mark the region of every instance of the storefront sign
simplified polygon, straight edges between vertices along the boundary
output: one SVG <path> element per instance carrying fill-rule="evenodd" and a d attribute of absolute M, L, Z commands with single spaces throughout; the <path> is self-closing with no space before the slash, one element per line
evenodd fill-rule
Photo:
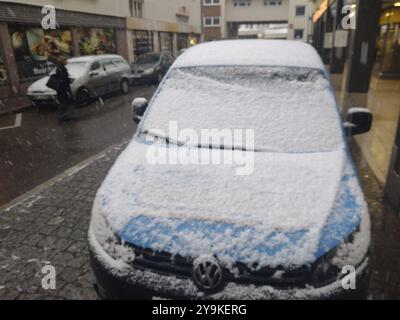
<path fill-rule="evenodd" d="M 115 53 L 116 49 L 115 40 L 115 34 L 114 29 L 85 28 L 80 30 L 79 34 L 80 38 L 80 55 L 95 55 Z"/>
<path fill-rule="evenodd" d="M 11 39 L 18 70 L 19 76 L 22 79 L 29 79 L 39 77 L 51 71 L 53 64 L 48 62 L 56 60 L 60 56 L 70 57 L 72 54 L 72 35 L 70 30 L 57 30 L 45 31 L 40 28 L 30 28 L 20 26 L 16 27 L 10 27 L 10 31 Z"/>

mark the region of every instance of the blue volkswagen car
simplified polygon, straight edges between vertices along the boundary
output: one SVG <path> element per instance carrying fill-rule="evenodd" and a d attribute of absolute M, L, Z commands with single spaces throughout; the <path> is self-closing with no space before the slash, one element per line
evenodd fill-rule
<path fill-rule="evenodd" d="M 201 44 L 184 52 L 171 67 L 149 103 L 143 98 L 135 99 L 132 105 L 134 119 L 139 125 L 136 135 L 116 162 L 98 191 L 93 208 L 89 237 L 91 262 L 100 296 L 107 299 L 164 298 L 205 299 L 293 299 L 366 298 L 368 276 L 368 255 L 370 244 L 370 220 L 367 205 L 347 145 L 346 137 L 367 132 L 371 128 L 372 115 L 364 108 L 350 109 L 343 121 L 322 61 L 312 47 L 301 42 L 266 40 L 234 40 Z"/>

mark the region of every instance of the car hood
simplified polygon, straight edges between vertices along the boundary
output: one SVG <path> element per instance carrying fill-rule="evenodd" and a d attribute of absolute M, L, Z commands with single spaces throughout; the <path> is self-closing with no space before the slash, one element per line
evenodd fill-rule
<path fill-rule="evenodd" d="M 36 93 L 43 93 L 56 95 L 56 91 L 47 87 L 46 85 L 49 79 L 49 75 L 45 77 L 40 79 L 35 82 L 30 86 L 30 90 L 31 90 Z"/>
<path fill-rule="evenodd" d="M 345 150 L 319 153 L 297 154 L 287 154 L 256 152 L 251 154 L 254 158 L 254 170 L 252 174 L 240 176 L 236 174 L 238 165 L 194 165 L 148 164 L 153 154 L 186 149 L 186 147 L 168 147 L 160 145 L 148 145 L 133 141 L 119 158 L 99 190 L 96 201 L 100 204 L 101 212 L 110 226 L 121 238 L 123 242 L 145 248 L 191 257 L 210 255 L 248 264 L 256 263 L 260 266 L 304 265 L 310 263 L 337 245 L 359 226 L 362 208 L 366 208 L 358 180 Z M 239 158 L 249 153 L 238 151 L 213 150 L 210 152 L 234 153 Z"/>

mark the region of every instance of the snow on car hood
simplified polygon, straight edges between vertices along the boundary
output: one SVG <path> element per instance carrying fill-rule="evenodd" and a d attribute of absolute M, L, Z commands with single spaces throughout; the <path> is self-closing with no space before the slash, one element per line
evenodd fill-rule
<path fill-rule="evenodd" d="M 47 83 L 49 79 L 49 75 L 45 77 L 40 79 L 35 82 L 30 86 L 30 90 L 50 94 L 56 95 L 56 91 L 46 86 Z"/>
<path fill-rule="evenodd" d="M 291 154 L 258 152 L 254 154 L 255 160 L 254 174 L 247 176 L 235 176 L 235 165 L 149 165 L 145 156 L 149 146 L 134 140 L 117 161 L 99 190 L 97 197 L 101 212 L 111 227 L 125 242 L 155 250 L 193 257 L 208 254 L 216 255 L 222 259 L 230 259 L 247 263 L 257 262 L 260 266 L 299 265 L 313 262 L 320 248 L 321 233 L 337 203 L 337 198 L 340 193 L 344 173 L 346 154 L 345 150 L 317 153 Z M 359 189 L 358 182 L 354 180 L 354 172 L 348 168 L 352 183 Z M 343 235 L 333 234 L 333 240 L 341 242 Z M 354 225 L 359 221 L 352 216 L 353 211 L 347 211 Z M 332 221 L 340 223 L 340 209 Z M 363 200 L 356 199 L 352 205 L 355 209 Z M 346 233 L 352 230 L 340 229 Z M 224 152 L 219 149 L 211 152 Z"/>

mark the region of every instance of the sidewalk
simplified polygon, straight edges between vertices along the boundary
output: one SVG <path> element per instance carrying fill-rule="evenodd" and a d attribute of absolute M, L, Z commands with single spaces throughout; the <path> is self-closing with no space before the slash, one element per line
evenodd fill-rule
<path fill-rule="evenodd" d="M 8 209 L 0 210 L 0 300 L 5 299 L 96 299 L 96 294 L 93 288 L 93 281 L 88 260 L 87 235 L 92 205 L 96 191 L 118 155 L 127 143 L 123 143 L 94 158 L 91 162 L 78 165 L 57 178 L 53 179 Z M 47 264 L 52 264 L 56 270 L 56 290 L 44 290 L 41 286 L 41 281 L 44 276 L 41 272 L 42 267 Z"/>
<path fill-rule="evenodd" d="M 31 103 L 27 97 L 16 97 L 14 98 L 10 98 L 0 99 L 0 115 L 11 112 L 17 111 L 31 106 Z"/>
<path fill-rule="evenodd" d="M 123 143 L 59 176 L 40 187 L 23 199 L 17 200 L 10 209 L 0 209 L 0 299 L 97 299 L 92 286 L 93 280 L 88 260 L 87 235 L 92 204 L 97 189 L 115 160 L 126 144 Z M 369 298 L 374 299 L 400 299 L 400 252 L 396 244 L 400 243 L 400 219 L 383 200 L 383 194 L 379 184 L 368 167 L 362 159 L 356 145 L 352 142 L 353 155 L 358 166 L 371 214 L 374 246 L 371 256 L 371 277 Z M 55 266 L 57 275 L 56 290 L 44 290 L 41 286 L 41 268 L 48 263 Z"/>

